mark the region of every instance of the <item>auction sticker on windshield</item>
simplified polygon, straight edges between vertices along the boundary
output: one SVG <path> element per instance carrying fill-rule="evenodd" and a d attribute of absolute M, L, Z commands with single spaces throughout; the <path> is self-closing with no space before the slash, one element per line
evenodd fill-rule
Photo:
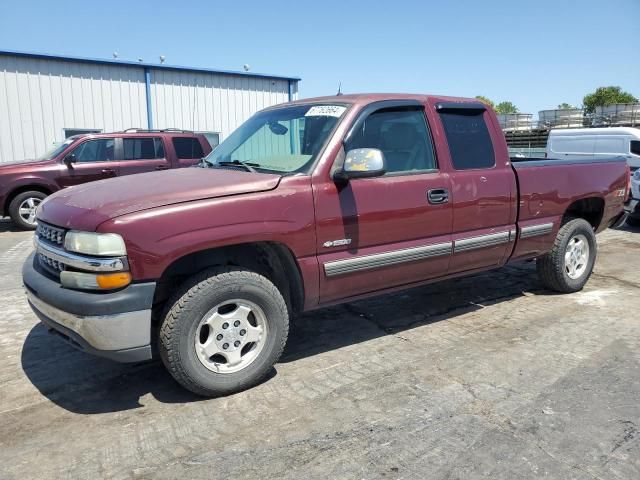
<path fill-rule="evenodd" d="M 314 116 L 324 116 L 339 117 L 343 114 L 347 107 L 336 105 L 322 105 L 320 106 L 314 106 L 309 109 L 305 115 L 305 117 Z"/>

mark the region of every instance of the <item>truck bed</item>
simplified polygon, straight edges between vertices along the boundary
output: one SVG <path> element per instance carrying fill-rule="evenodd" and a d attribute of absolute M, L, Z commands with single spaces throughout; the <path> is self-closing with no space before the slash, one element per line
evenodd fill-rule
<path fill-rule="evenodd" d="M 540 252 L 546 251 L 551 247 L 566 212 L 579 202 L 592 207 L 594 212 L 602 211 L 602 215 L 594 213 L 591 223 L 595 226 L 597 232 L 604 230 L 614 222 L 618 216 L 623 203 L 629 174 L 625 159 L 620 156 L 606 159 L 586 160 L 542 159 L 524 158 L 512 159 L 512 168 L 515 173 L 519 192 L 517 222 L 519 232 L 536 227 L 546 226 L 549 233 L 544 235 L 519 235 L 511 259 L 529 258 Z M 588 168 L 583 167 L 588 164 Z"/>

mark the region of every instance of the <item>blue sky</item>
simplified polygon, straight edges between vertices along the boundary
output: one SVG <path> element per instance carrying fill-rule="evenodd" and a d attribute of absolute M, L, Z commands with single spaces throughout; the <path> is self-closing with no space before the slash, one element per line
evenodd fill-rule
<path fill-rule="evenodd" d="M 640 22 L 640 0 L 537 0 L 532 2 L 495 0 L 419 1 L 283 1 L 123 1 L 95 2 L 3 0 L 0 18 L 0 49 L 6 49 L 107 58 L 116 50 L 122 59 L 155 62 L 162 53 L 170 64 L 239 70 L 247 62 L 253 71 L 301 76 L 300 95 L 306 97 L 335 93 L 341 80 L 344 92 L 413 92 L 471 96 L 482 94 L 496 101 L 511 100 L 523 111 L 533 113 L 566 102 L 580 105 L 583 95 L 602 85 L 619 85 L 640 98 L 640 50 L 636 47 Z"/>

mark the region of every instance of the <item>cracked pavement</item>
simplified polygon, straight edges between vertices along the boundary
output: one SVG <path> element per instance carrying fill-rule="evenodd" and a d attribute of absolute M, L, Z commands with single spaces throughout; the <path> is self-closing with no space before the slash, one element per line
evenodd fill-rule
<path fill-rule="evenodd" d="M 149 478 L 462 479 L 489 478 L 640 479 L 640 327 L 639 230 L 609 230 L 598 236 L 599 256 L 594 274 L 583 292 L 562 296 L 543 290 L 531 262 L 469 277 L 308 313 L 292 321 L 289 345 L 270 378 L 247 392 L 219 399 L 201 399 L 181 389 L 158 363 L 123 365 L 82 354 L 47 332 L 27 307 L 20 281 L 20 265 L 31 249 L 31 234 L 12 231 L 7 222 L 0 221 L 0 288 L 3 316 L 0 326 L 0 479 L 53 478 Z"/>

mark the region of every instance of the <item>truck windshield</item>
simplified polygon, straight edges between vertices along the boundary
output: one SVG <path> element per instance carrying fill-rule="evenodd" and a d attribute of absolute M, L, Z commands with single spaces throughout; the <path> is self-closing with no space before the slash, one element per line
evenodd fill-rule
<path fill-rule="evenodd" d="M 76 138 L 71 137 L 63 142 L 58 142 L 54 143 L 53 147 L 45 153 L 37 158 L 37 160 L 49 160 L 54 158 L 58 155 L 72 143 L 74 142 Z"/>
<path fill-rule="evenodd" d="M 346 110 L 345 105 L 314 105 L 297 105 L 271 109 L 259 112 L 244 123 L 206 157 L 206 162 L 214 166 L 223 166 L 233 164 L 252 170 L 282 173 L 307 173 L 328 137 Z"/>

